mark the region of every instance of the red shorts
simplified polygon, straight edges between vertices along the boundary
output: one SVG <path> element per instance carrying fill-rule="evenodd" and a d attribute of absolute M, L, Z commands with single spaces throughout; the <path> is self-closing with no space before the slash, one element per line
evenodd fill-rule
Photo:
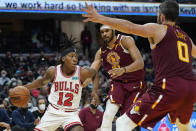
<path fill-rule="evenodd" d="M 151 89 L 150 89 L 134 103 L 131 107 L 126 113 L 130 118 L 132 120 L 138 125 L 148 129 L 152 129 L 156 124 L 159 121 L 168 114 L 169 114 L 171 123 L 175 123 L 177 117 L 178 119 L 179 117 L 180 122 L 184 124 L 186 124 L 190 119 L 192 112 L 194 102 L 195 104 L 196 98 L 196 80 L 187 80 L 177 77 L 173 77 L 175 78 L 170 78 L 166 79 L 161 82 L 157 83 L 155 83 Z"/>
<path fill-rule="evenodd" d="M 129 83 L 125 83 L 118 81 L 114 81 L 111 83 L 110 90 L 108 96 L 111 102 L 111 103 L 115 103 L 120 105 L 120 110 L 119 108 L 120 114 L 121 114 L 125 113 L 127 110 L 140 95 L 141 97 L 141 91 L 145 90 L 144 89 L 144 82 L 140 82 L 139 80 L 139 82 Z"/>

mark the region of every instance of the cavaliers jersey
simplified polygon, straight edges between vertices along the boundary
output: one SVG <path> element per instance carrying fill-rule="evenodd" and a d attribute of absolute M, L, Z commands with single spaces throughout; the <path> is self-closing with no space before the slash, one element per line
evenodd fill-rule
<path fill-rule="evenodd" d="M 65 76 L 62 71 L 61 68 L 62 65 L 57 65 L 55 68 L 55 76 L 48 99 L 51 104 L 57 107 L 65 109 L 69 111 L 73 111 L 78 109 L 81 97 L 82 88 L 80 80 L 80 73 L 81 67 L 77 65 L 75 71 L 72 76 Z"/>
<path fill-rule="evenodd" d="M 192 55 L 191 56 L 192 48 L 192 44 L 190 39 L 188 35 L 184 32 L 177 26 L 166 25 L 164 26 L 168 29 L 167 30 L 165 37 L 155 46 L 155 48 L 151 50 L 153 62 L 155 73 L 155 81 L 159 81 L 165 78 L 176 77 L 180 77 L 186 79 L 195 79 L 195 76 L 192 70 L 192 63 L 191 59 Z"/>
<path fill-rule="evenodd" d="M 106 44 L 101 47 L 101 51 L 100 52 L 102 61 L 102 65 L 104 69 L 107 73 L 108 75 L 108 71 L 115 68 L 119 68 L 127 66 L 133 63 L 133 61 L 130 55 L 128 50 L 124 49 L 122 45 L 121 44 L 121 40 L 123 36 L 124 35 L 119 35 L 118 34 L 117 39 L 113 45 L 112 49 L 111 47 L 110 49 Z M 139 81 L 143 81 L 144 79 L 144 69 L 139 70 L 134 72 L 125 73 L 122 75 L 114 79 L 115 80 L 125 81 L 127 80 L 132 82 Z"/>

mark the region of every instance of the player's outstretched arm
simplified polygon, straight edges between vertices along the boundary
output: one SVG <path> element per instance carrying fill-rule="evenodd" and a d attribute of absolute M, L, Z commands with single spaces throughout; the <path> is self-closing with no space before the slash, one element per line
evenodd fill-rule
<path fill-rule="evenodd" d="M 84 21 L 85 22 L 91 21 L 92 22 L 99 23 L 110 26 L 112 28 L 117 30 L 128 34 L 132 34 L 147 38 L 150 37 L 154 37 L 155 33 L 158 32 L 159 28 L 160 25 L 155 23 L 150 23 L 142 25 L 136 24 L 132 22 L 126 20 L 114 18 L 107 17 L 99 14 L 93 6 L 92 4 L 90 5 L 89 6 L 86 2 L 87 9 L 82 9 L 88 14 L 83 14 L 82 16 L 86 18 Z"/>
<path fill-rule="evenodd" d="M 191 39 L 192 45 L 192 55 L 195 59 L 196 57 L 196 46 Z"/>
<path fill-rule="evenodd" d="M 54 79 L 55 75 L 55 67 L 53 66 L 49 68 L 48 68 L 46 72 L 42 78 L 39 78 L 33 81 L 32 83 L 25 85 L 24 86 L 29 89 L 39 88 L 43 87 L 43 86 L 48 84 L 48 83 Z"/>

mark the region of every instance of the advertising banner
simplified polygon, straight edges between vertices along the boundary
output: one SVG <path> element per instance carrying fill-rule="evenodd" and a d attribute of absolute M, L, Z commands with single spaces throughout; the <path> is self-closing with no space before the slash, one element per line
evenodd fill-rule
<path fill-rule="evenodd" d="M 84 13 L 81 8 L 85 8 L 85 1 L 74 1 L 56 0 L 0 0 L 0 12 L 16 12 L 37 13 L 61 13 L 76 14 L 80 14 Z M 146 3 L 126 2 L 121 2 L 101 1 L 86 1 L 89 4 L 93 4 L 96 9 L 102 14 L 119 15 L 139 15 L 156 16 L 158 9 L 159 3 Z M 196 5 L 186 4 L 180 4 L 180 16 L 187 17 L 196 17 Z"/>

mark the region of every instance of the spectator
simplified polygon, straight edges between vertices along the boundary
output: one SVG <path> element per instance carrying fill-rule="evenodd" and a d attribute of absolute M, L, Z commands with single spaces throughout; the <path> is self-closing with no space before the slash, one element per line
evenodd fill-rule
<path fill-rule="evenodd" d="M 46 57 L 44 52 L 42 51 L 41 50 L 40 55 L 38 59 L 37 64 L 39 64 L 41 66 L 47 65 L 48 61 L 47 57 Z"/>
<path fill-rule="evenodd" d="M 98 105 L 99 104 L 94 102 L 97 102 L 93 99 L 92 98 L 90 106 L 87 107 L 82 109 L 79 113 L 79 116 L 83 125 L 84 129 L 84 131 L 100 131 L 100 129 L 102 121 L 103 116 L 103 112 L 102 112 L 97 109 Z"/>
<path fill-rule="evenodd" d="M 16 107 L 13 105 L 11 103 L 9 99 L 10 98 L 5 98 L 3 101 L 4 108 L 6 111 L 11 122 L 12 118 L 12 112 L 18 107 Z"/>
<path fill-rule="evenodd" d="M 2 109 L 0 109 L 0 131 L 4 130 L 6 127 L 7 131 L 11 130 L 10 129 L 10 121 L 8 115 L 6 111 Z"/>
<path fill-rule="evenodd" d="M 20 70 L 16 70 L 15 74 L 14 75 L 11 79 L 12 81 L 13 78 L 17 80 L 16 81 L 17 85 L 22 85 L 23 84 L 21 79 L 20 78 L 20 74 L 21 74 Z M 11 82 L 11 81 L 10 80 L 10 82 Z"/>
<path fill-rule="evenodd" d="M 80 108 L 84 107 L 90 103 L 90 99 L 89 101 L 90 95 L 90 90 L 87 86 L 86 88 L 83 88 L 82 93 L 80 104 L 81 104 L 80 107 Z"/>
<path fill-rule="evenodd" d="M 85 55 L 83 57 L 82 55 L 82 59 L 79 61 L 79 65 L 82 67 L 85 66 L 90 67 L 90 63 L 88 59 L 87 59 Z"/>
<path fill-rule="evenodd" d="M 31 130 L 35 127 L 34 126 L 38 125 L 39 121 L 37 118 L 36 121 L 32 113 L 28 110 L 27 106 L 25 107 L 19 108 L 14 111 L 13 110 L 12 116 L 12 120 L 15 127 L 16 129 L 16 127 L 21 129 L 21 130 L 25 129 L 25 131 L 33 131 Z"/>
<path fill-rule="evenodd" d="M 37 100 L 37 106 L 38 110 L 34 111 L 33 114 L 35 119 L 41 119 L 45 112 L 46 108 L 46 104 L 47 102 L 45 98 L 41 96 L 39 96 Z"/>
<path fill-rule="evenodd" d="M 92 44 L 91 32 L 89 31 L 87 26 L 85 25 L 84 29 L 81 33 L 81 39 L 80 37 L 81 41 L 81 42 L 83 50 L 83 54 L 86 55 L 86 48 L 88 48 L 88 55 L 90 59 L 91 57 L 91 42 Z"/>
<path fill-rule="evenodd" d="M 8 82 L 11 81 L 9 80 L 11 79 L 6 76 L 7 74 L 8 73 L 4 70 L 2 70 L 1 73 L 0 82 L 0 86 L 2 86 Z"/>
<path fill-rule="evenodd" d="M 29 53 L 29 56 L 27 58 L 27 63 L 26 61 L 28 68 L 32 68 L 31 69 L 33 68 L 33 64 L 35 64 L 37 60 L 33 53 Z"/>

